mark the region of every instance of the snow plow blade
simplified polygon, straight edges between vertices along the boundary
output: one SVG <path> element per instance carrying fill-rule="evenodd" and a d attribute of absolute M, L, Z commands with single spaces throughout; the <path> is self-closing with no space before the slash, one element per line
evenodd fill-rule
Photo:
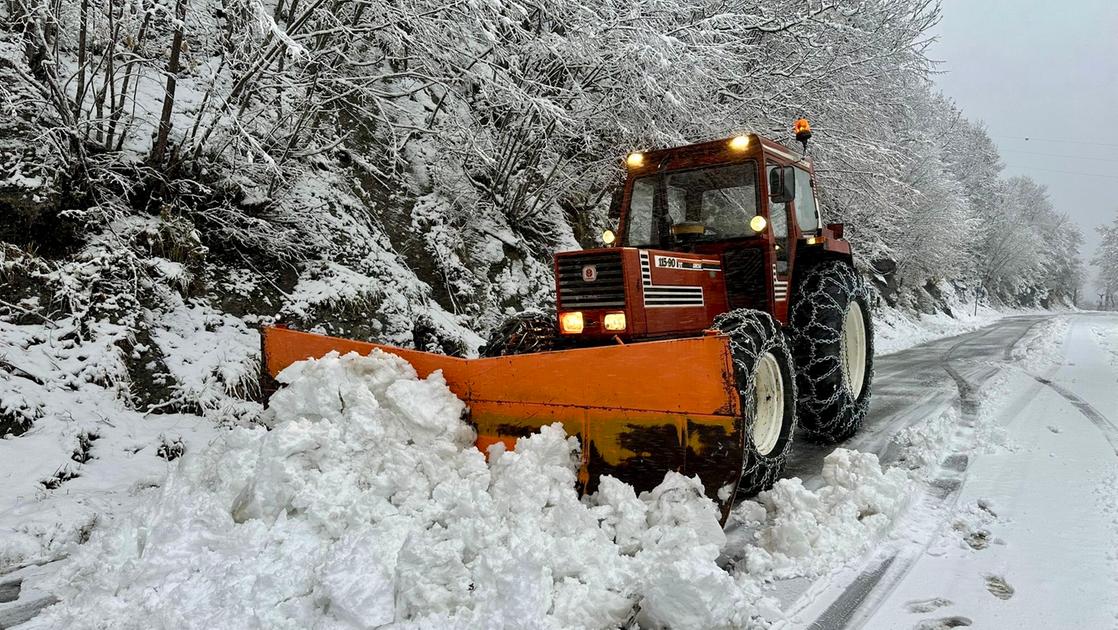
<path fill-rule="evenodd" d="M 600 476 L 607 474 L 633 485 L 639 491 L 654 488 L 669 469 L 700 478 L 709 496 L 721 505 L 725 517 L 742 469 L 742 416 L 727 336 L 719 335 L 488 358 L 465 359 L 266 326 L 262 331 L 264 391 L 280 371 L 296 361 L 323 356 L 329 352 L 370 354 L 375 348 L 400 356 L 412 364 L 421 378 L 441 369 L 450 389 L 468 405 L 470 423 L 477 429 L 477 447 L 483 451 L 500 441 L 512 449 L 517 438 L 535 433 L 542 426 L 560 422 L 569 435 L 578 435 L 583 446 L 579 479 L 584 492 L 594 492 Z"/>

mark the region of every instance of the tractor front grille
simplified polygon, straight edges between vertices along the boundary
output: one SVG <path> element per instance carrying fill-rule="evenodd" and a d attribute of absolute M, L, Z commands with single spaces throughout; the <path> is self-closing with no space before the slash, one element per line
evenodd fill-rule
<path fill-rule="evenodd" d="M 625 291 L 621 252 L 617 251 L 569 256 L 560 256 L 557 261 L 558 307 L 563 310 L 584 309 L 621 309 L 625 307 Z"/>

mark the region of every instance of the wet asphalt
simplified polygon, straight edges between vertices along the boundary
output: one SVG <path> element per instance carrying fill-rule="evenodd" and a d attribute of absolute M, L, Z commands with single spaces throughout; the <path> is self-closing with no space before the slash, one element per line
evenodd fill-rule
<path fill-rule="evenodd" d="M 818 444 L 803 439 L 795 441 L 784 476 L 801 478 L 809 489 L 821 485 L 821 470 L 824 457 L 838 446 L 877 454 L 884 465 L 895 461 L 899 454 L 892 441 L 896 434 L 911 425 L 936 416 L 954 405 L 966 412 L 982 400 L 984 383 L 998 371 L 998 364 L 1008 360 L 1013 346 L 1035 325 L 1056 315 L 1039 314 L 1004 318 L 991 325 L 973 332 L 929 342 L 909 349 L 875 358 L 870 410 L 858 433 L 848 440 L 835 444 Z"/>

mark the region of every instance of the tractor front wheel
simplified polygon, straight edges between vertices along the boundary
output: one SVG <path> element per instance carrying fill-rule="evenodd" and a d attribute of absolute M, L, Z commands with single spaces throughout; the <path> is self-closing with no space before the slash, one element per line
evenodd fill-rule
<path fill-rule="evenodd" d="M 485 345 L 478 350 L 481 357 L 493 357 L 559 350 L 564 344 L 556 328 L 556 315 L 552 312 L 526 311 L 512 316 L 492 332 Z"/>
<path fill-rule="evenodd" d="M 790 312 L 791 337 L 798 374 L 799 404 L 803 427 L 814 440 L 829 443 L 845 440 L 855 434 L 868 412 L 873 374 L 874 349 L 869 286 L 849 265 L 839 261 L 827 261 L 808 269 L 799 281 Z"/>
<path fill-rule="evenodd" d="M 770 488 L 783 472 L 797 422 L 796 386 L 792 355 L 780 325 L 767 313 L 746 309 L 740 309 L 722 314 L 715 319 L 712 326 L 728 336 L 743 417 L 742 434 L 742 472 L 735 495 L 722 500 L 748 497 Z"/>

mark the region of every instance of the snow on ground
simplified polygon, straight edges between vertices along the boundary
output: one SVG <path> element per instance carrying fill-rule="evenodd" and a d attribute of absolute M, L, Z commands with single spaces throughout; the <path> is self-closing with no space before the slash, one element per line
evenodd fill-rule
<path fill-rule="evenodd" d="M 932 314 L 922 314 L 914 317 L 911 313 L 883 304 L 875 308 L 874 321 L 875 351 L 880 355 L 894 353 L 934 339 L 961 334 L 989 325 L 1002 318 L 1004 313 L 981 304 L 976 311 L 973 302 L 967 304 L 948 284 L 939 286 L 949 312 L 939 311 Z"/>
<path fill-rule="evenodd" d="M 1118 368 L 1118 328 L 1101 326 L 1092 326 L 1091 332 L 1093 336 L 1098 344 L 1107 354 L 1109 363 Z"/>
<path fill-rule="evenodd" d="M 916 422 L 893 436 L 891 448 L 893 467 L 885 470 L 892 475 L 904 469 L 909 480 L 903 506 L 890 523 L 861 550 L 823 564 L 814 583 L 792 588 L 792 596 L 780 594 L 787 615 L 780 628 L 819 627 L 852 627 L 936 629 L 969 625 L 969 617 L 930 614 L 953 603 L 935 594 L 942 577 L 932 572 L 922 577 L 930 592 L 898 602 L 901 611 L 878 612 L 879 600 L 888 596 L 896 583 L 905 581 L 911 567 L 924 561 L 919 558 L 943 556 L 945 547 L 971 549 L 1006 543 L 993 528 L 994 500 L 980 496 L 959 498 L 959 489 L 968 483 L 976 468 L 968 463 L 985 458 L 1013 458 L 1028 449 L 1004 422 L 1022 412 L 1021 394 L 1042 387 L 1017 361 L 1025 359 L 1040 367 L 1063 364 L 1063 343 L 1069 332 L 1069 322 L 1057 320 L 1038 323 L 1015 345 L 1014 360 L 994 366 L 998 368 L 972 392 L 973 400 Z M 973 378 L 992 367 L 984 362 L 957 362 L 954 368 Z M 1058 434 L 1063 428 L 1052 423 L 1045 430 Z M 811 574 L 792 570 L 791 576 Z M 979 624 L 982 628 L 1006 626 Z M 1001 583 L 992 578 L 995 590 Z"/>
<path fill-rule="evenodd" d="M 1004 628 L 1118 628 L 1118 513 L 1115 490 L 1118 477 L 1118 429 L 1113 390 L 1117 370 L 1097 338 L 1118 334 L 1118 317 L 1102 326 L 1085 318 L 1039 326 L 1023 338 L 1014 355 L 1029 371 L 1048 370 L 1051 387 L 1024 371 L 1011 370 L 1003 374 L 998 396 L 1005 401 L 978 422 L 994 425 L 1009 435 L 1013 447 L 972 450 L 957 502 L 907 574 L 887 593 L 863 627 L 874 629 L 963 627 Z"/>
<path fill-rule="evenodd" d="M 861 567 L 928 538 L 929 528 L 947 517 L 935 500 L 930 500 L 945 474 L 944 464 L 959 453 L 995 452 L 1007 448 L 1006 432 L 993 421 L 1006 405 L 1013 386 L 1002 372 L 990 379 L 984 387 L 985 395 L 965 419 L 956 407 L 912 424 L 891 439 L 898 454 L 892 466 L 881 466 L 876 455 L 838 448 L 824 459 L 824 487 L 814 492 L 804 489 L 799 479 L 781 479 L 771 492 L 762 493 L 757 500 L 768 510 L 767 519 L 746 525 L 752 527 L 756 541 L 744 551 L 750 578 L 766 583 L 776 579 L 815 578 L 820 588 L 808 589 L 802 600 L 788 604 L 783 612 L 770 613 L 769 621 L 783 621 L 795 628 L 799 622 L 814 620 L 821 612 L 819 605 L 828 601 L 817 593 L 847 586 L 842 581 L 858 575 Z M 754 502 L 745 502 L 737 510 L 746 514 Z M 837 462 L 845 462 L 837 476 L 832 468 Z"/>
<path fill-rule="evenodd" d="M 825 457 L 822 474 L 825 486 L 815 491 L 807 490 L 799 478 L 780 479 L 771 490 L 760 494 L 756 502 L 746 500 L 735 509 L 735 517 L 756 528 L 754 542 L 743 550 L 744 571 L 750 578 L 767 580 L 818 576 L 862 554 L 878 542 L 906 507 L 912 488 L 907 474 L 899 468 L 882 469 L 875 455 L 839 448 Z"/>
<path fill-rule="evenodd" d="M 1031 329 L 1012 349 L 1011 356 L 1021 367 L 1033 373 L 1042 374 L 1063 360 L 1063 354 L 1062 349 L 1070 327 L 1070 320 L 1066 317 L 1057 317 L 1045 320 Z"/>
<path fill-rule="evenodd" d="M 287 386 L 273 397 L 270 429 L 233 427 L 205 448 L 186 453 L 158 488 L 146 490 L 143 505 L 110 528 L 93 528 L 87 544 L 67 548 L 74 555 L 57 574 L 37 586 L 62 599 L 27 627 L 199 627 L 370 627 L 393 622 L 399 627 L 609 628 L 634 623 L 651 628 L 762 627 L 781 614 L 761 592 L 762 584 L 773 579 L 821 574 L 865 552 L 882 537 L 907 504 L 910 480 L 900 469 L 882 469 L 874 455 L 838 448 L 824 461 L 824 487 L 809 492 L 797 479 L 785 479 L 755 502 L 742 503 L 735 516 L 757 532 L 745 548 L 728 550 L 716 509 L 696 481 L 671 472 L 657 489 L 638 496 L 631 487 L 606 477 L 596 495 L 580 498 L 575 489 L 578 443 L 556 426 L 519 441 L 515 451 L 491 450 L 489 461 L 473 447 L 473 432 L 460 418 L 464 405 L 450 393 L 438 373 L 422 381 L 404 360 L 378 352 L 368 358 L 350 354 L 296 364 L 279 376 Z M 727 551 L 742 559 L 727 570 L 716 561 Z"/>
<path fill-rule="evenodd" d="M 519 441 L 515 452 L 492 450 L 489 462 L 473 446 L 473 432 L 460 418 L 464 407 L 437 374 L 420 381 L 409 364 L 394 356 L 377 352 L 369 357 L 333 355 L 289 367 L 278 379 L 288 385 L 273 398 L 273 429 L 236 428 L 201 452 L 185 456 L 157 496 L 118 528 L 97 531 L 50 586 L 63 602 L 45 611 L 31 627 L 198 628 L 223 627 L 372 627 L 397 621 L 401 627 L 601 628 L 622 626 L 637 608 L 641 624 L 648 627 L 703 628 L 747 625 L 754 606 L 750 594 L 714 563 L 724 540 L 717 510 L 696 481 L 671 473 L 657 489 L 637 497 L 629 486 L 605 479 L 600 493 L 582 502 L 575 491 L 577 441 L 555 426 Z"/>
<path fill-rule="evenodd" d="M 118 351 L 95 335 L 79 344 L 65 344 L 66 332 L 5 324 L 4 339 L 23 350 L 21 369 L 50 377 L 44 384 L 0 371 L 6 406 L 14 399 L 39 418 L 30 433 L 1 442 L 0 477 L 14 483 L 0 506 L 0 571 L 69 555 L 29 587 L 62 598 L 26 627 L 363 627 L 394 622 L 400 627 L 615 627 L 627 624 L 671 628 L 764 627 L 784 616 L 765 585 L 792 578 L 823 578 L 912 535 L 911 521 L 929 517 L 919 499 L 946 455 L 966 442 L 974 455 L 1017 456 L 996 419 L 1007 393 L 1023 386 L 1004 374 L 989 381 L 970 425 L 954 409 L 909 428 L 894 439 L 902 453 L 895 467 L 882 467 L 874 455 L 840 448 L 825 457 L 822 486 L 809 490 L 797 479 L 785 479 L 755 501 L 741 503 L 732 516 L 748 535 L 728 540 L 717 524 L 717 513 L 696 482 L 671 473 L 656 491 L 639 495 L 617 480 L 605 479 L 598 494 L 580 499 L 574 489 L 577 442 L 554 427 L 520 441 L 515 452 L 493 451 L 487 463 L 460 417 L 462 405 L 436 376 L 419 381 L 410 366 L 391 355 L 332 357 L 289 367 L 267 421 L 271 427 L 216 428 L 215 417 L 141 414 L 125 410 L 111 384 L 122 378 Z M 195 401 L 243 381 L 256 334 L 185 303 L 152 338 L 169 355 L 168 368 Z M 943 544 L 998 544 L 995 501 L 985 495 L 964 500 L 943 531 Z M 1024 364 L 1053 366 L 1070 324 L 1058 321 L 1032 329 L 1013 356 Z M 156 454 L 179 441 L 186 455 L 171 463 Z M 1091 333 L 1101 340 L 1118 331 L 1104 326 Z M 1047 435 L 1059 435 L 1068 428 L 1049 421 Z M 54 476 L 62 481 L 52 489 L 41 482 Z"/>
<path fill-rule="evenodd" d="M 191 415 L 178 414 L 147 416 L 127 408 L 123 402 L 127 377 L 122 350 L 116 345 L 124 333 L 120 328 L 102 322 L 85 330 L 75 321 L 61 320 L 51 324 L 15 326 L 0 320 L 0 358 L 9 369 L 0 370 L 0 410 L 10 417 L 34 421 L 30 429 L 21 435 L 0 438 L 0 513 L 0 569 L 59 556 L 116 513 L 129 511 L 143 488 L 160 484 L 167 471 L 170 451 L 202 445 L 217 433 L 213 422 Z"/>
<path fill-rule="evenodd" d="M 244 401 L 258 385 L 259 365 L 259 335 L 241 320 L 200 303 L 186 303 L 179 300 L 176 307 L 160 317 L 159 325 L 153 329 L 152 338 L 159 348 L 178 390 L 178 397 L 199 407 L 204 415 L 220 419 L 226 417 L 251 417 L 260 412 L 260 405 Z"/>
<path fill-rule="evenodd" d="M 38 563 L 65 556 L 75 544 L 85 541 L 94 529 L 111 527 L 117 515 L 128 513 L 144 500 L 148 489 L 160 486 L 179 455 L 202 447 L 222 433 L 218 426 L 257 416 L 261 407 L 240 397 L 257 383 L 259 337 L 239 320 L 200 304 L 179 303 L 176 308 L 162 315 L 151 329 L 151 342 L 158 346 L 167 371 L 159 375 L 171 389 L 173 406 L 202 411 L 205 417 L 186 413 L 155 413 L 169 409 L 137 408 L 126 361 L 154 355 L 127 328 L 102 321 L 82 324 L 71 317 L 32 325 L 0 321 L 0 415 L 30 428 L 24 433 L 0 439 L 0 536 L 0 572 L 29 563 Z"/>

